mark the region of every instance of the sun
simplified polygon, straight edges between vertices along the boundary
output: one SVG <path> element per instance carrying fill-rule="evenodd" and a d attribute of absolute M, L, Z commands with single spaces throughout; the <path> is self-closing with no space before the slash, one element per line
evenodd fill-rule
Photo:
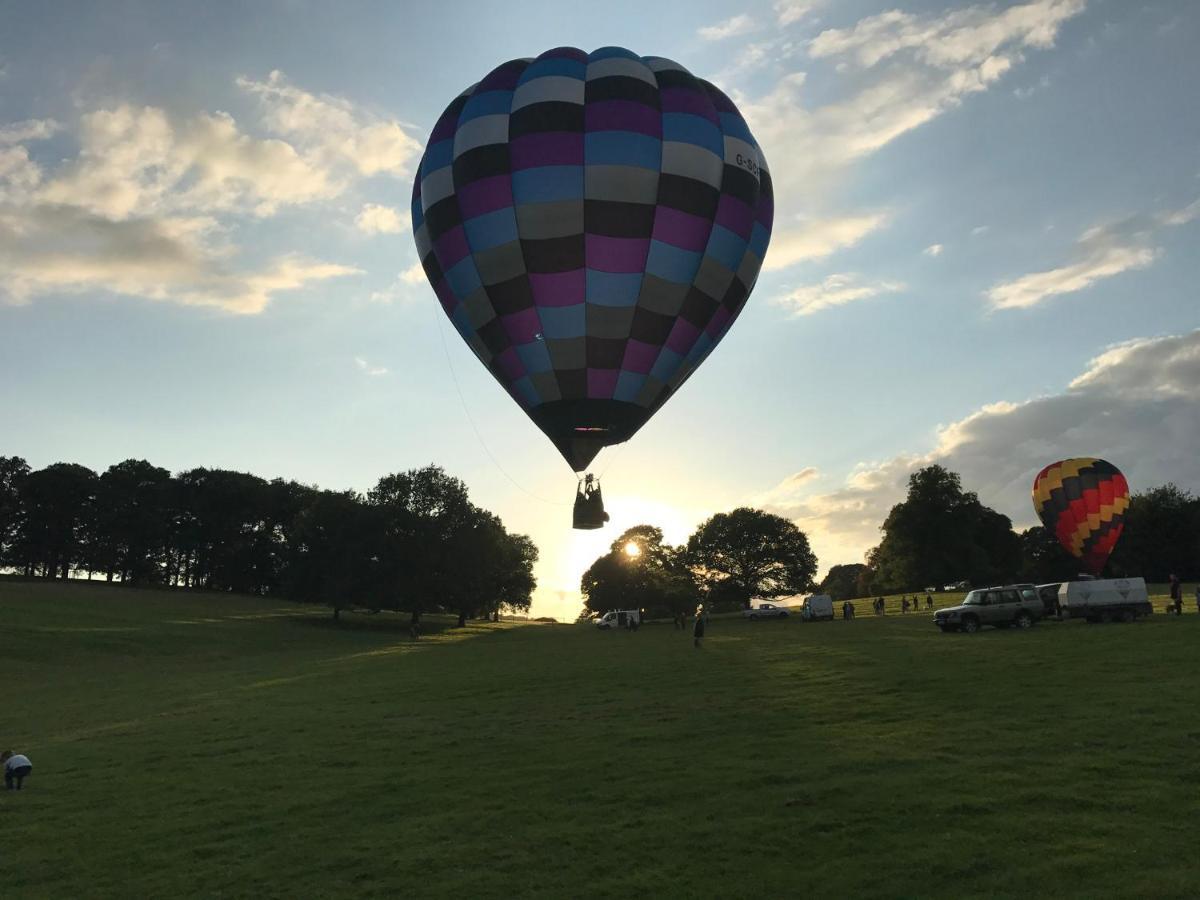
<path fill-rule="evenodd" d="M 635 558 L 641 555 L 641 548 L 637 543 L 630 541 L 623 548 L 626 555 L 631 558 Z"/>

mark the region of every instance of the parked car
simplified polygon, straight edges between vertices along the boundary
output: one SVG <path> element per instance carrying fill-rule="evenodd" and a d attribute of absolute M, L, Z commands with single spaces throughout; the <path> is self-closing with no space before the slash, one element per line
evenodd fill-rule
<path fill-rule="evenodd" d="M 933 619 L 939 630 L 973 633 L 986 625 L 1002 628 L 1013 626 L 1020 628 L 1029 628 L 1044 616 L 1044 605 L 1036 587 L 1031 584 L 1015 584 L 971 590 L 961 605 L 938 610 Z"/>
<path fill-rule="evenodd" d="M 834 619 L 833 601 L 831 596 L 827 594 L 814 594 L 805 598 L 801 607 L 801 616 L 805 621 L 824 620 L 830 620 Z"/>
<path fill-rule="evenodd" d="M 1061 584 L 1057 597 L 1062 618 L 1083 618 L 1090 623 L 1105 623 L 1113 621 L 1130 622 L 1153 612 L 1144 580 L 1140 578 L 1122 579 L 1099 579 L 1070 581 Z"/>
<path fill-rule="evenodd" d="M 761 618 L 786 618 L 789 614 L 788 608 L 771 603 L 763 602 L 749 609 L 743 611 L 742 615 L 747 618 L 754 620 Z"/>
<path fill-rule="evenodd" d="M 968 590 L 970 586 L 968 581 L 964 580 L 944 585 L 942 589 L 943 592 L 949 592 L 963 590 Z"/>
<path fill-rule="evenodd" d="M 609 611 L 596 621 L 596 626 L 603 631 L 615 628 L 637 630 L 641 623 L 640 610 L 634 609 L 632 610 L 621 610 Z"/>

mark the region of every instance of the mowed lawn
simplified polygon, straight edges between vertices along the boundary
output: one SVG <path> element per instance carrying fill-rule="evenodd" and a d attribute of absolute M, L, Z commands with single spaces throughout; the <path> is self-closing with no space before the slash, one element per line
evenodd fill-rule
<path fill-rule="evenodd" d="M 666 623 L 630 633 L 600 633 L 588 626 L 474 624 L 409 641 L 404 622 L 386 614 L 330 620 L 328 613 L 253 598 L 0 581 L 1 743 L 30 755 L 36 768 L 24 792 L 0 794 L 5 837 L 0 857 L 0 891 L 6 897 L 574 897 L 593 896 L 848 897 L 1195 896 L 1200 885 L 1196 825 L 1200 820 L 1200 616 L 1156 617 L 1133 625 L 1042 624 L 1028 632 L 987 630 L 975 636 L 939 634 L 926 613 L 830 622 L 714 620 L 702 650 Z"/>

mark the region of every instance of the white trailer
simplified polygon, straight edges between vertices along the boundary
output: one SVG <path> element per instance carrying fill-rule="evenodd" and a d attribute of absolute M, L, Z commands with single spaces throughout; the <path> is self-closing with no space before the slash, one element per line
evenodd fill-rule
<path fill-rule="evenodd" d="M 1123 579 L 1101 579 L 1064 582 L 1060 586 L 1058 596 L 1060 615 L 1063 619 L 1072 618 L 1084 618 L 1087 622 L 1100 623 L 1115 621 L 1131 622 L 1142 616 L 1150 615 L 1153 611 L 1143 577 Z"/>
<path fill-rule="evenodd" d="M 832 596 L 825 594 L 814 594 L 805 598 L 801 607 L 801 616 L 804 621 L 825 620 L 832 620 L 834 616 Z"/>
<path fill-rule="evenodd" d="M 633 609 L 631 610 L 619 610 L 609 611 L 596 621 L 596 625 L 600 630 L 618 629 L 616 628 L 636 630 L 641 624 L 640 610 Z"/>

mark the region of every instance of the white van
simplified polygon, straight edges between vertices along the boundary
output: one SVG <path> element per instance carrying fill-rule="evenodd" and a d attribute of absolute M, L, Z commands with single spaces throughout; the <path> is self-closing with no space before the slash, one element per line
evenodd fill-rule
<path fill-rule="evenodd" d="M 618 628 L 636 630 L 640 625 L 640 610 L 635 609 L 631 610 L 621 610 L 609 611 L 596 621 L 596 626 L 602 630 Z"/>
<path fill-rule="evenodd" d="M 1153 613 L 1144 579 L 1139 577 L 1124 579 L 1101 579 L 1064 582 L 1060 585 L 1058 598 L 1062 618 L 1084 618 L 1087 622 L 1134 621 L 1136 618 Z"/>
<path fill-rule="evenodd" d="M 829 620 L 834 619 L 833 601 L 832 596 L 825 594 L 814 594 L 805 598 L 801 606 L 801 616 L 804 621 Z"/>

